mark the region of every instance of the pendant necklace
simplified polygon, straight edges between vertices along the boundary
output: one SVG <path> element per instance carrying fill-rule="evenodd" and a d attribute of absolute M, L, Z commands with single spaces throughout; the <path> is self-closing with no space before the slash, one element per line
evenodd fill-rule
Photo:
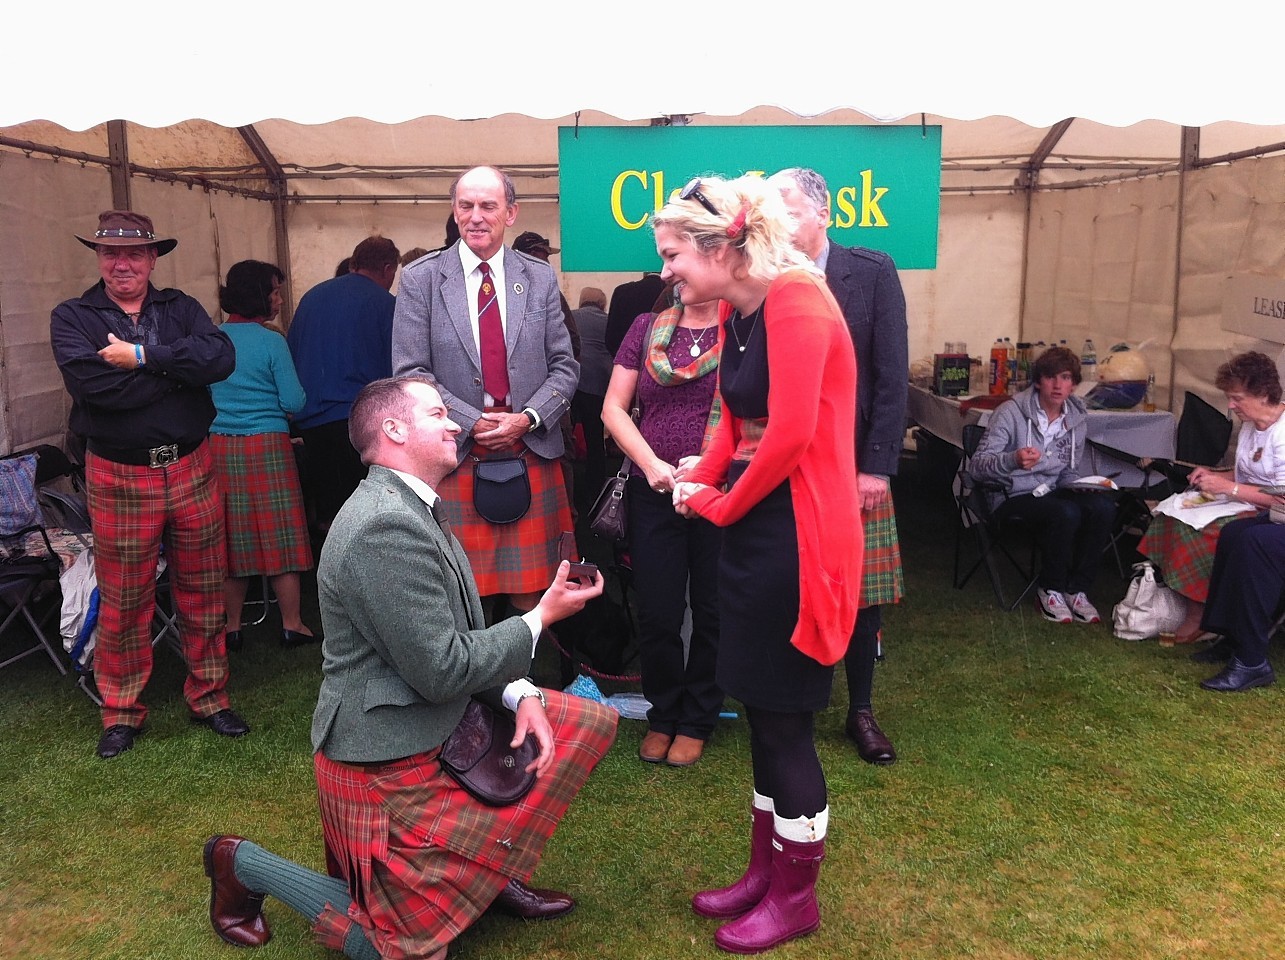
<path fill-rule="evenodd" d="M 702 354 L 701 342 L 706 331 L 710 329 L 712 325 L 700 328 L 699 335 L 697 335 L 694 328 L 690 328 L 692 332 L 693 343 L 689 350 L 690 355 L 693 359 L 698 357 Z"/>
<path fill-rule="evenodd" d="M 737 343 L 738 351 L 744 353 L 748 346 L 755 330 L 759 316 L 762 310 L 762 304 L 751 316 L 751 325 L 744 342 L 741 339 L 734 320 L 730 325 L 735 339 Z M 741 317 L 738 311 L 737 318 Z"/>

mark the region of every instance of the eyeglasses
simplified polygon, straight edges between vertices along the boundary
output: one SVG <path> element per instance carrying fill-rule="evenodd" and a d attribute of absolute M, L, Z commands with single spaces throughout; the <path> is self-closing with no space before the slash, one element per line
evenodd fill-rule
<path fill-rule="evenodd" d="M 692 199 L 700 203 L 712 216 L 719 217 L 720 213 L 710 200 L 701 193 L 700 189 L 702 182 L 700 178 L 692 178 L 679 193 L 679 199 L 686 201 Z"/>

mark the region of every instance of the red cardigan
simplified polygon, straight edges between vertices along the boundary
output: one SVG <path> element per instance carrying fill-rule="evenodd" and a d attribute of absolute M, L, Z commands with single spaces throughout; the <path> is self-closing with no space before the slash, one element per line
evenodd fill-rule
<path fill-rule="evenodd" d="M 686 502 L 701 516 L 722 527 L 734 524 L 783 481 L 789 479 L 799 549 L 800 609 L 791 644 L 826 666 L 844 657 L 859 607 L 863 554 L 863 531 L 857 489 L 854 447 L 857 371 L 851 338 L 838 305 L 821 277 L 800 269 L 784 273 L 770 285 L 764 308 L 769 367 L 768 424 L 752 460 L 730 493 L 721 492 L 741 431 L 741 423 L 724 405 L 722 417 L 696 471 L 687 480 L 709 485 Z M 719 319 L 725 320 L 732 308 L 722 302 Z"/>

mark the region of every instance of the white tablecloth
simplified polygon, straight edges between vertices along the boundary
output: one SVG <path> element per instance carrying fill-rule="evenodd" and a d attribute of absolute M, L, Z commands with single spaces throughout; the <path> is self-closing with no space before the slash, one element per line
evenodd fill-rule
<path fill-rule="evenodd" d="M 1176 418 L 1169 412 L 1090 410 L 1088 414 L 1088 438 L 1139 457 L 1174 458 L 1176 450 Z M 944 441 L 962 449 L 962 428 L 967 423 L 984 423 L 990 418 L 991 410 L 972 409 L 962 415 L 960 399 L 940 397 L 912 384 L 908 394 L 908 417 L 923 429 Z M 1087 464 L 1082 473 L 1109 475 L 1120 472 L 1115 481 L 1122 487 L 1143 485 L 1143 473 L 1134 467 L 1086 446 Z"/>

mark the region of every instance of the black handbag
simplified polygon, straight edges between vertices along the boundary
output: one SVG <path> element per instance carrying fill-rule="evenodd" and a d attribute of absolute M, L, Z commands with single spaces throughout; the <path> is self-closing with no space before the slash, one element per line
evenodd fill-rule
<path fill-rule="evenodd" d="M 614 542 L 626 541 L 628 530 L 627 483 L 631 461 L 626 456 L 618 473 L 607 480 L 591 508 L 589 516 L 589 528 L 594 534 Z"/>
<path fill-rule="evenodd" d="M 525 460 L 521 457 L 499 459 L 477 460 L 474 465 L 474 478 L 473 501 L 477 513 L 488 522 L 501 525 L 516 522 L 526 514 L 531 504 L 531 490 Z"/>
<path fill-rule="evenodd" d="M 627 483 L 632 462 L 626 455 L 617 474 L 607 479 L 592 506 L 589 515 L 589 527 L 592 533 L 616 543 L 623 543 L 627 538 L 628 530 Z M 639 380 L 635 385 L 634 401 L 630 416 L 636 426 L 641 418 L 640 381 L 645 373 L 640 364 Z M 654 315 L 642 340 L 645 349 L 650 340 L 651 330 L 655 320 Z"/>
<path fill-rule="evenodd" d="M 470 699 L 463 716 L 452 733 L 442 745 L 439 758 L 443 770 L 472 796 L 483 804 L 496 807 L 513 804 L 525 796 L 535 783 L 535 772 L 525 769 L 538 757 L 538 746 L 533 735 L 528 735 L 517 749 L 509 746 L 515 734 L 515 720 L 505 712 L 497 712 L 484 703 Z"/>

